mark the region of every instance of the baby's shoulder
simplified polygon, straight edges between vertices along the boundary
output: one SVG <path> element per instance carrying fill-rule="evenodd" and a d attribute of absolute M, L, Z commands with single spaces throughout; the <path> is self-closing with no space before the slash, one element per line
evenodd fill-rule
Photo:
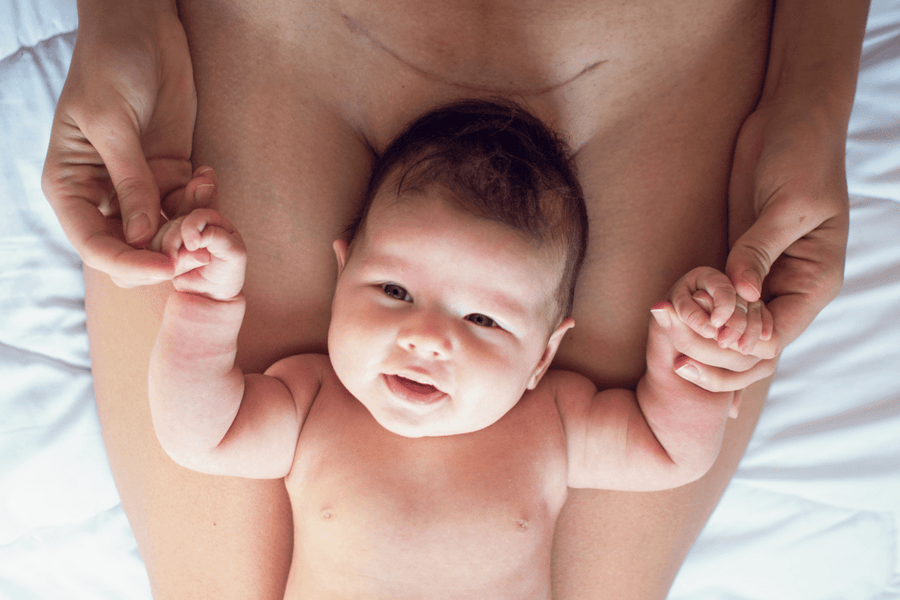
<path fill-rule="evenodd" d="M 543 376 L 534 389 L 526 391 L 522 398 L 515 408 L 516 412 L 528 414 L 528 420 L 537 420 L 546 423 L 553 421 L 561 421 L 566 405 L 572 398 L 579 397 L 593 396 L 596 392 L 596 386 L 587 378 L 579 374 L 569 371 L 553 369 L 549 369 Z"/>
<path fill-rule="evenodd" d="M 274 371 L 280 372 L 303 371 L 313 370 L 319 372 L 329 371 L 333 373 L 329 356 L 325 354 L 308 353 L 289 356 L 278 361 L 266 370 L 266 374 L 270 374 Z"/>
<path fill-rule="evenodd" d="M 549 369 L 542 378 L 534 391 L 539 393 L 556 401 L 569 397 L 575 396 L 579 397 L 596 395 L 598 387 L 588 378 L 576 372 L 558 369 Z"/>
<path fill-rule="evenodd" d="M 289 389 L 296 399 L 301 397 L 308 398 L 310 402 L 315 398 L 325 383 L 335 376 L 329 357 L 322 354 L 302 354 L 287 357 L 276 362 L 265 371 L 265 375 L 279 379 Z"/>

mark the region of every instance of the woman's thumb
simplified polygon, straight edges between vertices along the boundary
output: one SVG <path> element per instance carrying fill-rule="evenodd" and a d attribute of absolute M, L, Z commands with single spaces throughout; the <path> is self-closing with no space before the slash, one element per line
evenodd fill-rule
<path fill-rule="evenodd" d="M 158 228 L 160 216 L 160 192 L 141 146 L 139 134 L 129 122 L 115 128 L 111 128 L 105 135 L 95 136 L 92 141 L 107 169 L 116 194 L 121 215 L 126 243 L 139 247 L 149 242 Z"/>
<path fill-rule="evenodd" d="M 808 233 L 807 225 L 814 227 L 818 226 L 809 219 L 798 218 L 790 207 L 792 203 L 771 202 L 761 212 L 755 223 L 737 240 L 731 249 L 726 264 L 725 273 L 731 280 L 739 295 L 746 300 L 752 302 L 760 299 L 764 280 L 776 259 L 794 242 Z"/>

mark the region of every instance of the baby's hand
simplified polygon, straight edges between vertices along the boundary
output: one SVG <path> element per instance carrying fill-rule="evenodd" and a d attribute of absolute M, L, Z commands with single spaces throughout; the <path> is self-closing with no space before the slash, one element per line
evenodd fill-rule
<path fill-rule="evenodd" d="M 170 256 L 177 263 L 173 284 L 176 290 L 203 295 L 216 300 L 230 300 L 239 294 L 243 286 L 246 264 L 246 250 L 240 235 L 229 221 L 213 209 L 196 209 L 190 213 L 168 222 L 159 232 L 151 245 L 151 249 L 156 249 Z"/>
<path fill-rule="evenodd" d="M 670 291 L 669 300 L 654 304 L 651 310 L 669 341 L 679 353 L 672 366 L 680 376 L 709 391 L 738 391 L 771 374 L 777 364 L 770 348 L 773 325 L 772 315 L 761 301 L 749 303 L 739 297 L 729 278 L 715 269 L 703 267 L 693 270 L 679 280 Z M 772 355 L 764 360 L 750 354 L 756 348 L 758 355 Z"/>
<path fill-rule="evenodd" d="M 723 273 L 710 267 L 699 267 L 691 271 L 679 280 L 670 292 L 670 300 L 674 307 L 678 318 L 695 332 L 703 337 L 716 340 L 720 348 L 729 348 L 746 355 L 752 353 L 760 340 L 770 340 L 773 330 L 773 317 L 762 301 L 748 302 L 739 296 L 730 279 Z"/>
<path fill-rule="evenodd" d="M 216 300 L 230 300 L 240 293 L 243 285 L 246 265 L 246 250 L 240 235 L 231 223 L 215 210 L 208 208 L 198 208 L 164 224 L 149 245 L 149 249 L 166 254 L 175 262 L 175 273 L 173 283 L 176 290 L 203 295 Z M 205 205 L 216 206 L 215 175 L 208 169 L 193 179 L 186 189 L 186 198 L 192 206 Z"/>

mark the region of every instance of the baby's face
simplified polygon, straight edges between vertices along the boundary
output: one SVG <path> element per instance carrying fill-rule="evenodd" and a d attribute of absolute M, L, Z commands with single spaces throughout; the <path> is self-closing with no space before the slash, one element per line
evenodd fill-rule
<path fill-rule="evenodd" d="M 549 363 L 565 331 L 574 323 L 568 318 L 552 332 L 556 290 L 561 274 L 561 261 L 548 249 L 537 249 L 506 226 L 467 214 L 444 201 L 442 187 L 405 193 L 418 196 L 396 202 L 377 197 L 348 257 L 346 241 L 335 242 L 340 269 L 328 339 L 329 352 L 336 374 L 347 389 L 364 404 L 380 424 L 392 432 L 409 437 L 451 435 L 471 432 L 490 426 L 514 406 L 526 390 L 535 386 Z"/>

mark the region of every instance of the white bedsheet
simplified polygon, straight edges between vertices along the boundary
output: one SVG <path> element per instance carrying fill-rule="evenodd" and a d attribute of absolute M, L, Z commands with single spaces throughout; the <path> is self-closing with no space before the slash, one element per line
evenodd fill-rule
<path fill-rule="evenodd" d="M 739 471 L 678 576 L 670 597 L 674 600 L 900 600 L 900 30 L 900 0 L 873 1 L 848 149 L 848 173 L 852 195 L 851 230 L 844 291 L 784 354 L 767 405 Z M 149 585 L 106 461 L 92 391 L 79 260 L 66 241 L 40 190 L 40 177 L 54 105 L 65 77 L 77 26 L 74 0 L 0 0 L 0 599 L 104 598 L 149 600 Z"/>

